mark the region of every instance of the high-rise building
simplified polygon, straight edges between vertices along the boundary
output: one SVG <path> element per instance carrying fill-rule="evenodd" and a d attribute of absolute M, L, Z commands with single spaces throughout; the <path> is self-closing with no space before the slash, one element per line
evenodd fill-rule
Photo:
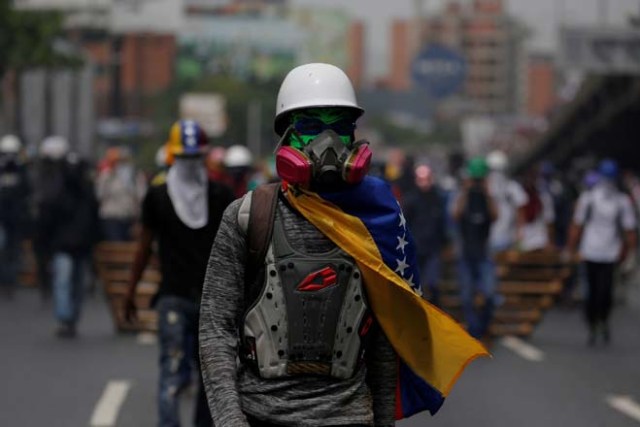
<path fill-rule="evenodd" d="M 412 21 L 396 22 L 392 29 L 392 49 L 389 85 L 391 89 L 406 90 L 412 88 L 411 73 L 411 62 L 420 50 L 431 44 L 440 44 L 457 51 L 466 59 L 467 74 L 461 93 L 465 113 L 480 114 L 506 114 L 523 112 L 525 108 L 526 82 L 526 65 L 524 43 L 526 32 L 524 26 L 507 14 L 503 0 L 474 0 L 470 5 L 455 1 L 450 1 L 442 12 L 429 16 L 419 16 Z"/>
<path fill-rule="evenodd" d="M 528 115 L 535 117 L 544 117 L 548 115 L 556 104 L 558 100 L 557 95 L 557 77 L 555 65 L 553 58 L 549 55 L 541 54 L 531 54 L 528 59 L 527 72 L 528 76 L 527 80 L 528 84 L 527 109 Z"/>

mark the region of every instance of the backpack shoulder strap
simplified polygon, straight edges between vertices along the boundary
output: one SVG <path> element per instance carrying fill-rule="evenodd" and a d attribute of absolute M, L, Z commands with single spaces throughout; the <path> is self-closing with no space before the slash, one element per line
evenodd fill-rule
<path fill-rule="evenodd" d="M 256 283 L 259 276 L 263 274 L 264 266 L 264 260 L 272 235 L 279 189 L 280 183 L 264 184 L 253 191 L 251 197 L 246 237 L 247 241 L 247 256 L 245 270 L 245 291 L 246 301 L 249 305 L 253 300 L 256 293 Z"/>

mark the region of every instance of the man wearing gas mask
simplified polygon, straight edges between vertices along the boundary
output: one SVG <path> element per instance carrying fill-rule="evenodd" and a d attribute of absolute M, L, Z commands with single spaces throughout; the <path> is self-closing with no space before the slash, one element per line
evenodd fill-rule
<path fill-rule="evenodd" d="M 484 354 L 484 349 L 450 319 L 441 319 L 453 328 L 447 335 L 459 338 L 463 350 L 454 355 L 434 354 L 453 347 L 432 345 L 434 329 L 427 327 L 426 311 L 431 309 L 418 293 L 419 281 L 412 241 L 403 216 L 387 182 L 367 176 L 372 154 L 366 142 L 355 140 L 356 120 L 365 112 L 357 103 L 354 90 L 346 74 L 334 65 L 315 63 L 295 67 L 285 78 L 278 93 L 274 129 L 281 138 L 276 151 L 276 170 L 283 182 L 264 185 L 233 202 L 225 212 L 211 252 L 203 290 L 200 315 L 200 359 L 209 404 L 215 426 L 391 426 L 396 420 L 427 409 L 435 414 L 446 394 L 427 387 L 419 397 L 402 388 L 401 377 L 426 386 L 429 378 L 417 371 L 439 357 L 460 362 L 460 369 L 473 357 Z M 443 382 L 455 382 L 453 376 Z"/>

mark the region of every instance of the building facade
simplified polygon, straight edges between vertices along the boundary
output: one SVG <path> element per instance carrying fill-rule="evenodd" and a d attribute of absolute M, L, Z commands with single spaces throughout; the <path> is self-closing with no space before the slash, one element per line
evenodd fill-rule
<path fill-rule="evenodd" d="M 474 0 L 470 5 L 457 1 L 450 1 L 440 13 L 429 16 L 419 16 L 411 21 L 397 21 L 392 25 L 392 39 L 391 72 L 388 81 L 389 88 L 396 90 L 409 90 L 413 85 L 411 78 L 411 62 L 420 50 L 431 44 L 441 44 L 459 53 L 466 59 L 467 73 L 463 87 L 459 95 L 462 97 L 463 112 L 467 114 L 517 114 L 525 111 L 525 105 L 527 85 L 525 38 L 526 34 L 525 28 L 517 21 L 507 14 L 503 0 Z"/>

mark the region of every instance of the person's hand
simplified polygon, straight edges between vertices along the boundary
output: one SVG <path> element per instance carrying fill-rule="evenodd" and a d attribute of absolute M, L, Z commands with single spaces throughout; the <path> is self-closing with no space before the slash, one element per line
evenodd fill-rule
<path fill-rule="evenodd" d="M 128 293 L 125 299 L 124 308 L 124 316 L 126 321 L 130 323 L 134 323 L 138 320 L 137 313 L 137 307 L 135 301 L 135 295 L 131 293 Z"/>

